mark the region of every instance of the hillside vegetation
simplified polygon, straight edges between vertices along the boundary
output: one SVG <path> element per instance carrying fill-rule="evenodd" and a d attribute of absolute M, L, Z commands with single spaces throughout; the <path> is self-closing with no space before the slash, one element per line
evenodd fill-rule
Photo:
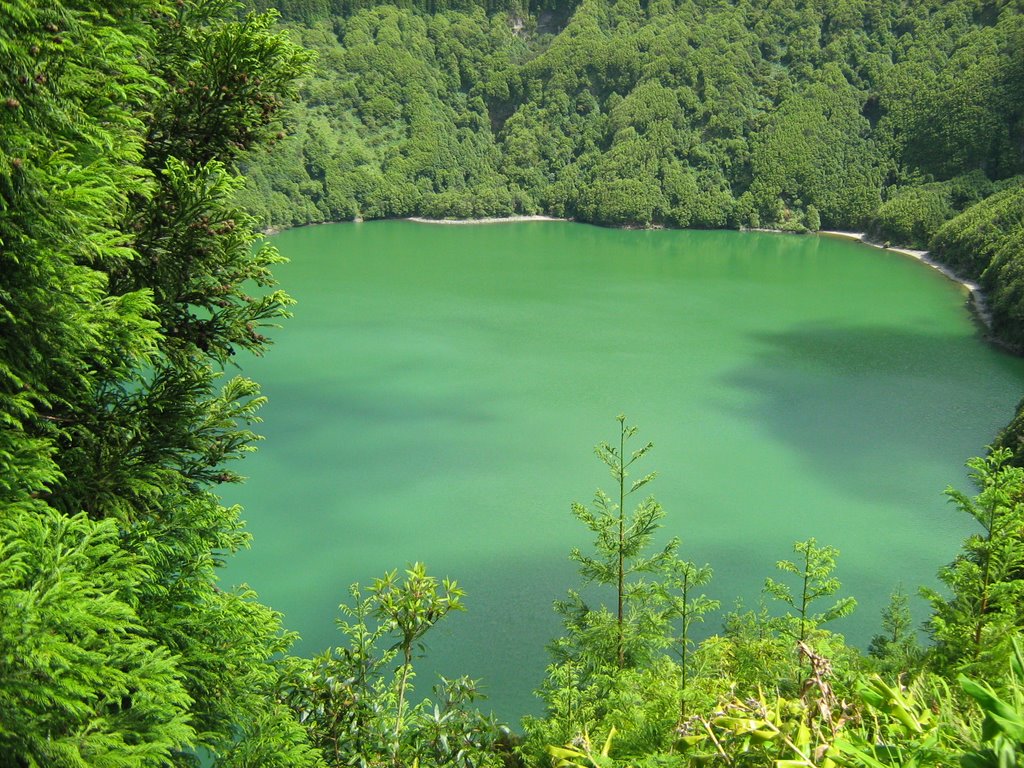
<path fill-rule="evenodd" d="M 686 227 L 870 228 L 881 238 L 924 247 L 945 220 L 1007 186 L 1024 168 L 1024 24 L 1019 3 L 927 0 L 741 0 L 727 3 L 704 0 L 583 0 L 577 7 L 519 8 L 471 3 L 379 4 L 327 3 L 280 2 L 295 36 L 320 54 L 319 68 L 303 89 L 304 103 L 289 125 L 290 136 L 272 154 L 250 164 L 246 202 L 266 226 L 288 226 L 307 222 L 412 215 L 450 217 L 543 213 L 608 224 L 663 224 Z"/>

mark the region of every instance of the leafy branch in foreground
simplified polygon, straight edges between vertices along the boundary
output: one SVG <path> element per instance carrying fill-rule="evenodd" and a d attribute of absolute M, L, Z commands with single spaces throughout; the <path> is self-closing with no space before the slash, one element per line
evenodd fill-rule
<path fill-rule="evenodd" d="M 1024 653 L 1021 646 L 1021 637 L 1018 633 L 1012 639 L 1013 654 L 1009 666 L 1009 675 L 1003 687 L 1008 693 L 1005 697 L 1000 695 L 989 685 L 961 675 L 959 681 L 965 692 L 976 702 L 983 712 L 982 733 L 984 744 L 962 756 L 961 761 L 962 768 L 1010 768 L 1024 764 Z"/>
<path fill-rule="evenodd" d="M 434 699 L 408 704 L 413 689 L 415 649 L 422 646 L 426 634 L 451 612 L 462 610 L 464 593 L 453 580 L 439 580 L 427 574 L 423 564 L 411 564 L 402 578 L 394 570 L 375 580 L 365 594 L 357 583 L 350 588 L 351 603 L 339 606 L 345 617 L 337 623 L 348 643 L 324 652 L 310 661 L 292 659 L 288 683 L 282 691 L 283 700 L 295 713 L 330 766 L 426 765 L 459 768 L 501 765 L 499 742 L 508 731 L 477 710 L 474 703 L 482 697 L 475 681 L 464 677 L 452 680 L 442 678 L 434 690 Z"/>
<path fill-rule="evenodd" d="M 464 610 L 460 601 L 464 594 L 455 582 L 445 579 L 438 590 L 438 580 L 427 575 L 423 565 L 417 562 L 407 570 L 405 580 L 400 582 L 395 570 L 374 581 L 370 591 L 374 602 L 374 615 L 398 635 L 395 647 L 401 654 L 398 678 L 396 714 L 393 737 L 392 752 L 395 763 L 399 764 L 399 749 L 402 732 L 406 693 L 412 671 L 413 648 L 433 626 L 452 610 Z"/>

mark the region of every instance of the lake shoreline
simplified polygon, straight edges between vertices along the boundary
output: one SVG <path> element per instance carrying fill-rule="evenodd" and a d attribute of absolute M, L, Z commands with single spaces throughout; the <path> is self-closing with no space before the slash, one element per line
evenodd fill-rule
<path fill-rule="evenodd" d="M 987 330 L 992 331 L 992 317 L 984 294 L 979 284 L 961 277 L 948 267 L 931 258 L 928 251 L 899 246 L 891 246 L 870 240 L 865 232 L 837 230 L 818 230 L 815 234 L 855 240 L 869 246 L 890 251 L 911 257 L 935 269 L 949 279 L 964 286 L 968 292 L 972 311 Z M 540 215 L 519 215 L 506 217 L 489 217 L 478 219 L 434 219 L 423 217 L 409 217 L 404 220 L 417 223 L 451 225 L 495 224 L 502 223 L 540 221 L 573 221 L 569 219 Z M 788 234 L 782 230 L 752 228 L 744 231 L 766 232 Z"/>
<path fill-rule="evenodd" d="M 812 522 L 815 535 L 841 544 L 854 572 L 846 587 L 870 614 L 884 610 L 891 581 L 921 584 L 948 555 L 947 523 L 920 509 L 920 497 L 942 510 L 939 488 L 1003 426 L 1020 394 L 1024 362 L 1003 360 L 964 311 L 964 292 L 900 256 L 865 251 L 831 237 L 739 236 L 730 232 L 653 232 L 635 236 L 590 225 L 431 226 L 396 221 L 304 231 L 275 243 L 292 261 L 278 276 L 302 307 L 257 371 L 265 392 L 273 394 L 274 420 L 250 483 L 231 487 L 231 502 L 244 505 L 258 546 L 230 567 L 229 580 L 253 584 L 302 636 L 304 656 L 338 641 L 328 615 L 338 604 L 338 584 L 363 583 L 415 559 L 459 580 L 474 603 L 433 641 L 416 680 L 464 674 L 487 681 L 487 707 L 513 722 L 536 705 L 532 694 L 549 661 L 542 648 L 560 628 L 550 605 L 577 577 L 565 553 L 580 542 L 579 523 L 563 510 L 602 482 L 591 450 L 618 412 L 636 413 L 642 436 L 656 440 L 662 466 L 687 466 L 687 478 L 657 486 L 666 509 L 686 510 L 693 499 L 725 498 L 711 519 L 670 522 L 666 538 L 684 529 L 703 561 L 718 562 L 714 596 L 756 602 L 763 578 Z M 877 555 L 881 528 L 886 529 L 884 561 L 913 548 L 914 555 L 882 573 L 857 557 Z M 796 495 L 822 515 L 784 517 Z M 751 467 L 748 480 L 723 497 L 737 464 Z M 851 642 L 866 648 L 872 628 L 844 627 Z M 283 522 L 274 512 L 298 497 L 301 515 Z M 301 551 L 303 568 L 286 566 Z"/>
<path fill-rule="evenodd" d="M 517 215 L 505 217 L 488 217 L 476 219 L 435 219 L 424 217 L 408 217 L 403 220 L 416 223 L 445 225 L 460 225 L 493 224 L 544 221 L 556 221 L 560 222 L 571 221 L 567 219 L 543 215 Z"/>
<path fill-rule="evenodd" d="M 961 277 L 948 267 L 931 258 L 928 251 L 899 246 L 891 246 L 870 240 L 865 232 L 838 230 L 822 230 L 804 233 L 793 233 L 782 230 L 763 228 L 742 228 L 738 231 L 786 234 L 813 234 L 854 240 L 872 247 L 890 251 L 911 257 L 935 269 L 949 279 L 962 285 L 968 290 L 969 304 L 974 315 L 987 331 L 992 331 L 992 316 L 984 293 L 979 284 Z M 534 222 L 570 222 L 575 220 L 545 215 L 516 215 L 501 217 L 487 217 L 475 219 L 437 219 L 417 216 L 398 219 L 419 224 L 454 226 Z M 269 237 L 295 227 L 269 227 L 261 231 L 263 235 Z M 299 226 L 307 227 L 339 222 L 316 222 Z M 993 342 L 1010 349 L 994 336 L 989 336 Z M 362 217 L 348 223 L 362 223 Z"/>
<path fill-rule="evenodd" d="M 394 219 L 370 219 L 374 221 L 386 221 L 390 220 L 407 221 L 415 223 L 445 225 L 464 225 L 509 223 L 543 221 L 563 222 L 574 221 L 570 219 L 541 215 L 517 215 L 505 217 L 487 217 L 476 219 L 436 219 L 425 217 L 402 217 Z M 361 216 L 351 220 L 335 221 L 313 222 L 289 226 L 270 226 L 261 230 L 260 234 L 266 237 L 270 237 L 291 229 L 296 229 L 319 226 L 330 224 L 357 224 L 365 222 Z"/>
<path fill-rule="evenodd" d="M 915 259 L 936 270 L 949 279 L 967 288 L 970 300 L 970 305 L 975 315 L 988 331 L 992 330 L 992 316 L 988 306 L 986 297 L 979 284 L 958 275 L 948 267 L 930 257 L 929 251 L 889 245 L 872 241 L 868 238 L 866 233 L 860 232 L 836 230 L 820 230 L 816 234 L 855 240 L 872 247 L 905 255 Z"/>

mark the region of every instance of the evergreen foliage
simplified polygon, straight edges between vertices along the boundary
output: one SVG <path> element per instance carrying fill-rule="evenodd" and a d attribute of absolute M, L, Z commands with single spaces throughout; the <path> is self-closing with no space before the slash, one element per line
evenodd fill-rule
<path fill-rule="evenodd" d="M 194 741 L 195 734 L 187 716 L 192 702 L 181 679 L 180 660 L 148 635 L 135 609 L 137 584 L 153 575 L 149 567 L 120 547 L 117 528 L 112 521 L 92 521 L 83 513 L 70 517 L 47 509 L 11 511 L 0 520 L 0 681 L 0 711 L 4 712 L 0 736 L 0 753 L 7 765 L 74 766 L 164 765 L 171 755 Z"/>
<path fill-rule="evenodd" d="M 317 765 L 318 758 L 291 712 L 275 702 L 279 655 L 293 639 L 248 589 L 219 590 L 216 569 L 225 556 L 247 543 L 236 508 L 223 507 L 212 488 L 239 479 L 225 464 L 251 450 L 260 399 L 256 384 L 238 376 L 222 382 L 222 364 L 240 348 L 258 353 L 269 343 L 259 329 L 287 315 L 288 297 L 269 289 L 273 249 L 255 250 L 251 220 L 233 205 L 239 156 L 277 130 L 277 113 L 309 57 L 273 29 L 273 14 L 238 17 L 229 2 L 61 2 L 42 5 L 15 0 L 0 8 L 0 71 L 4 72 L 0 130 L 0 542 L 0 646 L 0 762 L 12 765 L 71 766 L 192 764 L 203 747 L 222 765 Z"/>
<path fill-rule="evenodd" d="M 833 575 L 839 550 L 830 546 L 819 547 L 815 539 L 811 538 L 802 542 L 796 542 L 793 548 L 798 557 L 796 562 L 785 560 L 777 562 L 777 569 L 796 577 L 797 591 L 785 583 L 770 578 L 766 579 L 764 589 L 769 596 L 789 607 L 787 614 L 777 620 L 779 632 L 792 640 L 799 653 L 801 663 L 807 655 L 805 648 L 809 642 L 811 634 L 823 624 L 849 615 L 856 608 L 856 600 L 850 597 L 840 598 L 830 606 L 819 609 L 812 604 L 832 597 L 840 589 L 840 582 Z"/>
<path fill-rule="evenodd" d="M 967 540 L 963 556 L 940 575 L 954 593 L 947 599 L 931 592 L 935 613 L 930 623 L 938 643 L 932 654 L 932 665 L 942 676 L 926 671 L 912 634 L 907 596 L 898 589 L 883 616 L 883 632 L 871 645 L 887 675 L 907 680 L 906 686 L 871 673 L 864 659 L 820 625 L 850 613 L 853 598 L 833 599 L 841 586 L 834 576 L 837 551 L 812 539 L 794 544 L 797 561 L 780 561 L 779 569 L 795 578 L 795 586 L 767 579 L 766 592 L 789 607 L 786 617 L 772 617 L 764 606 L 758 611 L 734 611 L 725 617 L 724 632 L 702 641 L 683 671 L 665 655 L 652 654 L 642 665 L 618 668 L 608 655 L 607 640 L 568 625 L 576 653 L 551 666 L 541 692 L 548 707 L 545 718 L 526 718 L 523 753 L 530 765 L 587 766 L 777 765 L 830 768 L 835 765 L 882 768 L 910 765 L 1015 765 L 1021 750 L 1020 626 L 1014 611 L 1022 604 L 1015 585 L 1019 579 L 1020 521 L 1012 517 L 1024 496 L 1018 481 L 1021 470 L 1007 465 L 1009 451 L 996 451 L 988 458 L 971 461 L 981 493 L 973 500 L 956 491 L 948 492 L 957 505 L 983 522 L 988 533 Z M 660 592 L 709 576 L 709 571 L 678 562 L 653 577 Z M 702 613 L 716 608 L 703 596 L 691 604 Z M 953 676 L 969 668 L 989 682 L 961 675 L 954 689 Z M 970 701 L 978 702 L 984 716 L 981 729 Z M 678 603 L 664 617 L 681 614 Z M 600 660 L 584 664 L 589 653 Z M 975 640 L 984 637 L 984 650 Z"/>
<path fill-rule="evenodd" d="M 691 673 L 693 649 L 696 645 L 691 628 L 696 623 L 703 622 L 706 614 L 719 609 L 720 601 L 709 599 L 705 594 L 697 594 L 698 589 L 707 585 L 713 576 L 710 565 L 698 566 L 691 562 L 676 559 L 661 569 L 662 579 L 655 585 L 659 598 L 663 601 L 666 620 L 672 623 L 678 622 L 678 629 L 673 641 L 679 662 L 680 718 L 686 718 L 688 700 L 692 697 L 692 691 L 687 689 Z"/>
<path fill-rule="evenodd" d="M 625 510 L 626 500 L 655 478 L 655 473 L 649 473 L 627 484 L 630 468 L 647 454 L 653 446 L 650 442 L 626 456 L 627 442 L 637 433 L 637 427 L 626 425 L 624 415 L 619 415 L 619 445 L 602 442 L 594 449 L 598 457 L 608 468 L 617 486 L 616 501 L 600 489 L 595 494 L 593 511 L 580 503 L 572 504 L 572 513 L 596 536 L 593 555 L 589 555 L 574 547 L 569 557 L 577 563 L 585 584 L 595 583 L 614 587 L 616 598 L 614 620 L 614 639 L 609 643 L 613 653 L 603 662 L 614 663 L 620 670 L 626 666 L 627 648 L 627 635 L 634 636 L 652 598 L 649 588 L 635 575 L 655 573 L 666 568 L 679 542 L 672 541 L 664 549 L 649 556 L 644 554 L 660 525 L 658 521 L 664 517 L 664 511 L 652 496 L 643 499 L 631 514 Z M 588 609 L 577 594 L 573 592 L 568 613 L 573 615 L 571 621 L 592 625 Z"/>
<path fill-rule="evenodd" d="M 602 605 L 593 609 L 579 592 L 570 589 L 568 600 L 555 602 L 567 633 L 549 646 L 554 660 L 539 693 L 547 705 L 546 719 L 526 718 L 527 753 L 538 759 L 551 744 L 562 744 L 614 728 L 621 730 L 618 741 L 636 755 L 660 749 L 680 716 L 685 667 L 679 667 L 658 651 L 672 643 L 672 621 L 682 619 L 681 660 L 685 666 L 691 622 L 711 609 L 711 602 L 690 592 L 710 579 L 710 569 L 698 569 L 675 558 L 677 540 L 647 554 L 665 511 L 652 496 L 641 500 L 630 514 L 624 509 L 628 499 L 656 477 L 652 472 L 628 482 L 633 466 L 653 449 L 651 442 L 631 451 L 628 444 L 638 431 L 620 414 L 618 439 L 613 443 L 603 441 L 594 448 L 597 456 L 607 467 L 617 487 L 614 499 L 601 490 L 596 491 L 593 510 L 574 502 L 572 512 L 595 536 L 593 555 L 574 548 L 569 557 L 578 564 L 584 583 L 610 588 L 615 598 L 614 611 Z"/>
<path fill-rule="evenodd" d="M 923 650 L 918 643 L 912 623 L 909 599 L 908 595 L 900 587 L 891 594 L 889 603 L 882 613 L 882 633 L 876 635 L 872 638 L 868 651 L 871 656 L 879 659 L 881 670 L 890 676 L 906 674 L 920 665 Z"/>
<path fill-rule="evenodd" d="M 950 598 L 930 590 L 925 593 L 935 609 L 929 626 L 936 642 L 935 660 L 942 670 L 978 674 L 991 678 L 1001 672 L 1012 653 L 1012 640 L 1024 627 L 1024 475 L 1024 469 L 1009 465 L 1010 451 L 997 448 L 988 457 L 972 459 L 968 464 L 980 493 L 973 498 L 950 487 L 947 494 L 960 511 L 967 513 L 979 524 L 981 531 L 965 540 L 962 554 L 952 563 L 940 571 L 939 577 L 950 592 Z"/>

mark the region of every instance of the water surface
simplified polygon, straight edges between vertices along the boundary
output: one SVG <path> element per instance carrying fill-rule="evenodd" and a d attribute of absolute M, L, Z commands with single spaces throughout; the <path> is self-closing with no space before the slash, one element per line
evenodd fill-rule
<path fill-rule="evenodd" d="M 430 656 L 417 682 L 424 694 L 437 674 L 480 676 L 498 715 L 511 720 L 539 707 L 531 695 L 543 676 L 546 643 L 560 631 L 550 604 L 578 583 L 567 552 L 591 542 L 568 508 L 613 482 L 591 451 L 595 443 L 616 436 L 615 416 L 622 411 L 655 446 L 645 468 L 660 472 L 651 489 L 667 510 L 664 537 L 681 536 L 683 556 L 716 569 L 708 592 L 729 607 L 737 596 L 753 607 L 776 561 L 790 556 L 792 541 L 813 536 L 842 550 L 838 576 L 861 607 L 840 629 L 862 645 L 878 630 L 880 611 L 897 584 L 912 592 L 954 556 L 969 526 L 941 496 L 948 483 L 965 487 L 963 461 L 979 452 L 1009 418 L 1024 386 L 1024 364 L 984 344 L 965 306 L 965 290 L 913 259 L 843 240 L 758 233 L 612 230 L 567 223 L 442 226 L 404 222 L 376 222 L 295 229 L 274 238 L 291 263 L 279 269 L 280 283 L 300 302 L 267 358 L 244 363 L 269 397 L 260 449 L 242 468 L 252 478 L 225 499 L 244 504 L 255 547 L 232 562 L 225 579 L 249 582 L 304 638 L 297 650 L 308 654 L 342 641 L 333 623 L 349 586 L 419 560 L 435 575 L 455 577 L 467 591 L 468 612 L 448 618 L 427 640 Z"/>

